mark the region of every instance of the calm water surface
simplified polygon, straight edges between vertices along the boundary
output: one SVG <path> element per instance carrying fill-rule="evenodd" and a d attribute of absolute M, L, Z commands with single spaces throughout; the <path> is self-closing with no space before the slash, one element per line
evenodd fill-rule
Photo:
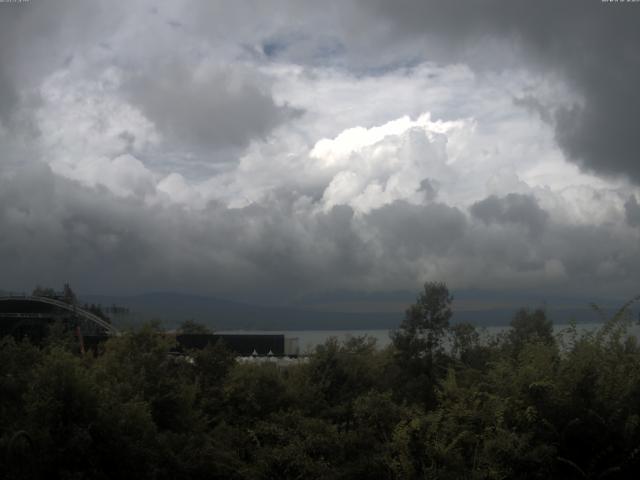
<path fill-rule="evenodd" d="M 301 353 L 307 353 L 312 351 L 317 346 L 322 344 L 331 337 L 335 337 L 340 341 L 344 341 L 354 337 L 361 337 L 366 335 L 376 339 L 376 344 L 380 349 L 388 346 L 391 342 L 390 336 L 391 330 L 380 329 L 380 330 L 286 330 L 275 331 L 255 330 L 235 330 L 221 331 L 217 333 L 250 334 L 283 334 L 288 338 L 298 338 L 299 345 Z M 487 337 L 497 334 L 509 328 L 504 326 L 492 326 L 488 327 L 479 327 L 478 329 L 482 336 Z M 600 323 L 585 323 L 576 325 L 578 332 L 583 332 L 594 331 L 603 325 Z M 554 330 L 557 334 L 570 327 L 568 324 L 558 324 L 554 326 Z M 634 325 L 630 328 L 629 333 L 640 338 L 640 326 Z"/>

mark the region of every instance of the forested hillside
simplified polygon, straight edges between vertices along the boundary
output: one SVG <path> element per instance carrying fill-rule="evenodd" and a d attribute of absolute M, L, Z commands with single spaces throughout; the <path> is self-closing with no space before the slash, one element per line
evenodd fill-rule
<path fill-rule="evenodd" d="M 624 333 L 631 322 L 623 309 L 595 332 L 580 334 L 572 327 L 556 337 L 543 311 L 521 310 L 514 315 L 510 330 L 492 339 L 482 338 L 470 324 L 450 326 L 451 298 L 444 284 L 429 283 L 393 335 L 393 346 L 379 351 L 369 338 L 355 338 L 341 345 L 333 340 L 319 347 L 308 362 L 287 368 L 237 363 L 224 345 L 216 344 L 182 357 L 169 355 L 173 341 L 151 324 L 106 341 L 97 355 L 82 354 L 72 333 L 56 328 L 43 346 L 7 337 L 0 341 L 0 469 L 7 478 L 97 479 L 106 478 L 197 479 L 374 479 L 633 478 L 640 465 L 640 345 Z"/>

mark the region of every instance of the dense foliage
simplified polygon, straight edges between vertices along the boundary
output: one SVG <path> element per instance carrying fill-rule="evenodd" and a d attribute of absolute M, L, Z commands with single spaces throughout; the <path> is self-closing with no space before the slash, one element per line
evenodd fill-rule
<path fill-rule="evenodd" d="M 542 310 L 516 312 L 510 329 L 495 338 L 484 337 L 470 325 L 450 325 L 451 297 L 443 284 L 427 284 L 386 349 L 378 350 L 369 338 L 355 338 L 341 344 L 333 339 L 318 347 L 308 362 L 288 368 L 238 363 L 220 343 L 184 356 L 169 355 L 173 341 L 152 324 L 105 342 L 98 355 L 82 354 L 72 334 L 55 330 L 43 346 L 7 337 L 0 340 L 0 470 L 6 478 L 98 479 L 105 478 L 208 479 L 372 479 L 634 478 L 640 467 L 640 348 L 634 338 L 625 334 L 630 322 L 622 310 L 595 332 L 579 334 L 575 326 L 556 336 Z"/>

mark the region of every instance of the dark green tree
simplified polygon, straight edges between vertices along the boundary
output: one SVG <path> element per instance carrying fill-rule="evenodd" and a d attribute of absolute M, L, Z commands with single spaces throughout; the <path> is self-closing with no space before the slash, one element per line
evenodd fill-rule
<path fill-rule="evenodd" d="M 418 297 L 416 303 L 410 306 L 406 311 L 405 318 L 398 329 L 392 333 L 392 338 L 398 370 L 396 377 L 399 382 L 398 391 L 404 391 L 410 399 L 420 401 L 431 407 L 435 400 L 435 389 L 438 378 L 442 376 L 446 370 L 443 342 L 449 327 L 449 321 L 452 316 L 451 306 L 453 299 L 445 283 L 439 282 L 425 282 L 423 290 Z"/>
<path fill-rule="evenodd" d="M 543 343 L 550 346 L 554 342 L 553 331 L 553 323 L 547 318 L 546 313 L 543 309 L 539 308 L 533 311 L 523 308 L 516 312 L 510 324 L 511 328 L 507 337 L 510 344 L 517 353 L 526 343 L 535 342 Z"/>
<path fill-rule="evenodd" d="M 32 292 L 32 296 L 41 297 L 46 297 L 53 298 L 56 296 L 56 292 L 53 288 L 40 286 L 38 284 Z"/>
<path fill-rule="evenodd" d="M 181 323 L 177 331 L 182 334 L 213 334 L 212 330 L 204 324 L 197 322 L 191 319 L 187 319 Z"/>
<path fill-rule="evenodd" d="M 491 357 L 491 348 L 481 343 L 481 336 L 475 326 L 467 322 L 454 324 L 450 329 L 451 337 L 451 355 L 465 366 L 471 368 L 467 370 L 483 370 L 486 366 Z"/>

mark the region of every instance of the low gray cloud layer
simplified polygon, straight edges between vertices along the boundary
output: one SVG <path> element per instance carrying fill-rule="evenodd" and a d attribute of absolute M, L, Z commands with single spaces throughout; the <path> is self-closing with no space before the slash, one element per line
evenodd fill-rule
<path fill-rule="evenodd" d="M 500 199 L 494 195 L 475 203 L 470 208 L 470 213 L 487 224 L 495 223 L 504 224 L 512 224 L 521 225 L 527 228 L 532 235 L 540 235 L 544 229 L 548 220 L 548 216 L 547 212 L 542 210 L 533 196 L 511 193 Z"/>
<path fill-rule="evenodd" d="M 412 288 L 418 278 L 443 278 L 457 286 L 469 288 L 481 286 L 486 279 L 498 288 L 536 288 L 544 291 L 584 289 L 606 291 L 628 287 L 635 277 L 640 252 L 637 239 L 606 226 L 580 227 L 550 222 L 544 230 L 536 230 L 535 234 L 512 223 L 509 213 L 525 205 L 523 215 L 546 216 L 528 197 L 484 200 L 472 208 L 472 212 L 483 220 L 473 220 L 457 209 L 436 203 L 421 207 L 398 201 L 360 217 L 348 206 L 337 206 L 325 213 L 315 213 L 310 206 L 301 208 L 289 194 L 274 195 L 262 204 L 232 210 L 213 204 L 204 212 L 190 214 L 176 207 L 150 208 L 132 199 L 119 199 L 104 190 L 91 189 L 56 176 L 45 165 L 33 164 L 0 181 L 0 254 L 3 259 L 3 275 L 14 287 L 27 289 L 35 281 L 57 283 L 63 278 L 91 291 L 134 292 L 163 289 L 210 292 L 233 296 L 294 298 L 309 291 L 335 290 L 376 290 Z"/>

